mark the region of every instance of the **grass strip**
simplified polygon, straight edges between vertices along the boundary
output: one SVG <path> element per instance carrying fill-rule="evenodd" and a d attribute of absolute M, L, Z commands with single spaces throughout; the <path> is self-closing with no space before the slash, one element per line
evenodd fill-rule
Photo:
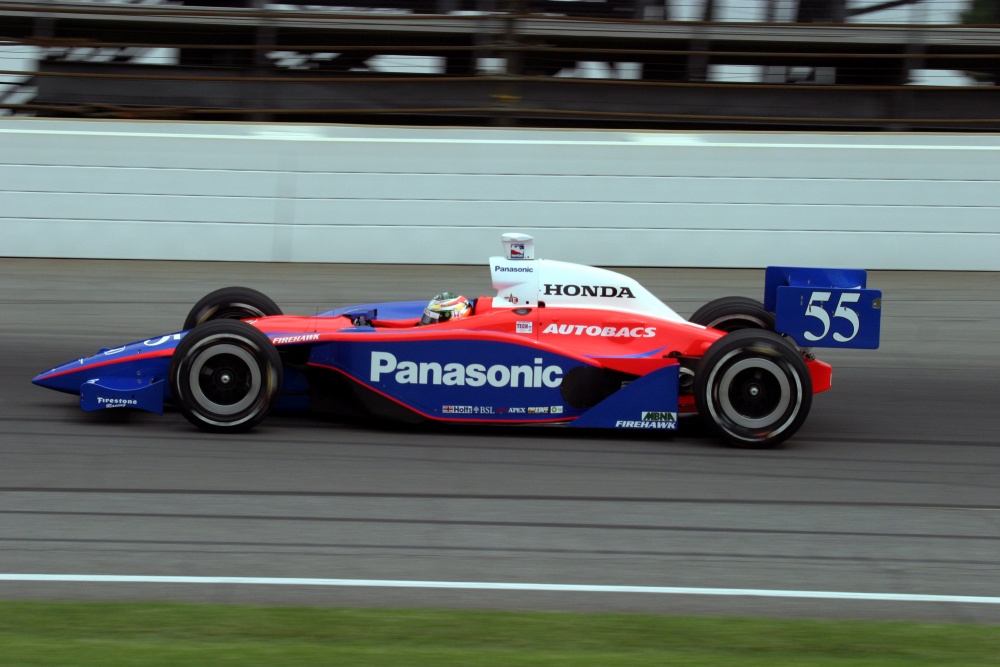
<path fill-rule="evenodd" d="M 840 666 L 996 666 L 1000 657 L 1000 627 L 988 625 L 668 617 L 648 615 L 418 610 L 388 610 L 176 604 L 0 602 L 0 665 L 148 666 L 227 665 L 350 665 L 408 667 L 464 665 L 493 666 L 529 665 L 566 667 L 672 665 L 708 666 L 737 665 L 744 667 L 781 665 Z"/>

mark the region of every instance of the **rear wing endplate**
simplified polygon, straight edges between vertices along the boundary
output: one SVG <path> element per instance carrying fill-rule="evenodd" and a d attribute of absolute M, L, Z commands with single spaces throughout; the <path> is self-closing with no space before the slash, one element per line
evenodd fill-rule
<path fill-rule="evenodd" d="M 866 288 L 867 272 L 863 270 L 796 267 L 767 267 L 765 277 L 765 309 L 776 315 L 776 331 L 789 336 L 802 347 L 829 347 L 875 349 L 879 347 L 882 291 Z"/>

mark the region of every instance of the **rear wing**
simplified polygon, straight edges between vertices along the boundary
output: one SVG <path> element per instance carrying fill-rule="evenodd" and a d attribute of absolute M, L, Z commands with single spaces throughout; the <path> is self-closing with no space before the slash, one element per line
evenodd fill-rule
<path fill-rule="evenodd" d="M 867 274 L 865 270 L 794 267 L 767 267 L 765 278 L 765 309 L 776 314 L 776 332 L 791 336 L 801 347 L 829 347 L 875 349 L 879 347 L 882 291 L 866 288 Z"/>

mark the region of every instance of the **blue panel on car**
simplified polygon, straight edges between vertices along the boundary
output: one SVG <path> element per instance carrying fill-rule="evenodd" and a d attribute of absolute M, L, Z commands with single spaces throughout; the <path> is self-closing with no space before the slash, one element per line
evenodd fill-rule
<path fill-rule="evenodd" d="M 847 289 L 867 287 L 867 271 L 859 269 L 844 269 L 828 268 L 771 266 L 766 268 L 765 275 L 765 284 L 764 305 L 765 309 L 771 312 L 776 312 L 777 288 L 784 286 L 807 287 L 825 287 Z"/>
<path fill-rule="evenodd" d="M 363 313 L 367 319 L 394 320 L 420 318 L 428 302 L 424 301 L 393 302 L 355 305 L 336 309 L 320 313 L 319 317 L 356 316 Z"/>
<path fill-rule="evenodd" d="M 777 288 L 776 309 L 776 330 L 793 338 L 802 347 L 831 347 L 875 349 L 879 347 L 882 291 L 871 289 L 842 289 L 831 287 L 800 287 L 784 286 Z"/>
<path fill-rule="evenodd" d="M 678 416 L 679 364 L 672 364 L 631 381 L 624 387 L 589 410 L 568 426 L 572 427 L 593 428 L 676 430 Z"/>
<path fill-rule="evenodd" d="M 451 420 L 514 422 L 567 421 L 582 412 L 564 403 L 561 391 L 562 380 L 572 368 L 584 365 L 580 360 L 535 347 L 525 342 L 487 341 L 480 337 L 465 339 L 452 338 L 386 342 L 359 337 L 358 341 L 316 346 L 312 351 L 309 364 L 336 369 L 376 392 L 427 417 Z"/>
<path fill-rule="evenodd" d="M 85 411 L 94 411 L 108 409 L 128 408 L 143 410 L 162 415 L 164 402 L 164 380 L 153 381 L 151 375 L 149 378 L 141 377 L 134 378 L 112 377 L 91 380 L 83 384 L 80 389 L 80 406 Z"/>

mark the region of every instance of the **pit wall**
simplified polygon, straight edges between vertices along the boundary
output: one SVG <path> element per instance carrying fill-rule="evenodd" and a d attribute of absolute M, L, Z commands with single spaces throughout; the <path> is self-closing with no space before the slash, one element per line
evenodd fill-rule
<path fill-rule="evenodd" d="M 368 127 L 349 126 L 42 120 L 9 118 L 0 121 L 0 256 L 294 262 L 480 264 L 499 252 L 501 231 L 532 233 L 539 257 L 607 266 L 760 268 L 772 264 L 846 266 L 873 269 L 1000 270 L 1000 135 L 894 134 L 694 133 Z"/>

